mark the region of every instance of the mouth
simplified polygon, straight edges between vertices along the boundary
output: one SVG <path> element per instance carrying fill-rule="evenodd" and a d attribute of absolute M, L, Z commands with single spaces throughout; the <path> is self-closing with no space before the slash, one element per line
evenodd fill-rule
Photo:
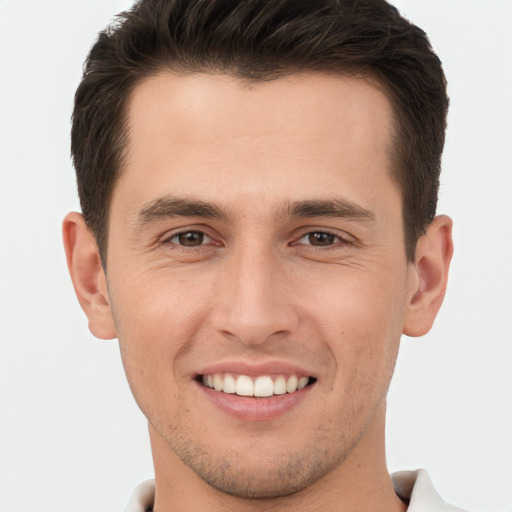
<path fill-rule="evenodd" d="M 306 376 L 293 374 L 289 375 L 265 375 L 251 376 L 240 374 L 236 375 L 231 373 L 214 373 L 212 374 L 204 374 L 197 377 L 198 382 L 205 387 L 216 391 L 222 393 L 247 397 L 266 398 L 279 395 L 293 394 L 315 383 L 317 378 Z"/>

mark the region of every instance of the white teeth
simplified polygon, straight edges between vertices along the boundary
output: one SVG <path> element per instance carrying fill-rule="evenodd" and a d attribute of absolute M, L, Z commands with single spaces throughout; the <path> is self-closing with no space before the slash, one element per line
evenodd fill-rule
<path fill-rule="evenodd" d="M 226 374 L 224 378 L 223 387 L 223 392 L 225 393 L 234 394 L 236 391 L 236 382 L 234 378 L 230 375 Z"/>
<path fill-rule="evenodd" d="M 272 396 L 274 392 L 274 385 L 272 379 L 268 376 L 261 376 L 256 379 L 254 386 L 254 396 L 261 397 L 265 397 Z"/>
<path fill-rule="evenodd" d="M 202 376 L 203 385 L 212 389 L 230 394 L 235 394 L 242 396 L 269 397 L 275 395 L 282 395 L 288 393 L 293 393 L 305 387 L 309 382 L 309 377 L 303 376 L 299 378 L 295 375 L 292 375 L 287 378 L 283 376 L 278 376 L 274 382 L 269 375 L 262 375 L 254 379 L 245 375 L 240 375 L 236 378 L 229 374 L 210 374 Z"/>
<path fill-rule="evenodd" d="M 214 374 L 213 378 L 214 384 L 214 389 L 217 391 L 221 391 L 223 388 L 223 381 L 222 377 L 218 374 Z"/>
<path fill-rule="evenodd" d="M 308 383 L 309 380 L 308 377 L 302 377 L 298 379 L 298 382 L 297 389 L 301 389 L 305 387 Z"/>
<path fill-rule="evenodd" d="M 288 393 L 292 393 L 296 391 L 297 390 L 298 380 L 296 376 L 294 375 L 293 375 L 288 379 L 286 389 Z"/>
<path fill-rule="evenodd" d="M 241 375 L 236 379 L 236 394 L 243 396 L 254 396 L 254 385 L 252 380 L 249 376 Z"/>
<path fill-rule="evenodd" d="M 274 383 L 274 394 L 278 395 L 287 393 L 286 392 L 286 380 L 283 376 L 279 376 Z"/>

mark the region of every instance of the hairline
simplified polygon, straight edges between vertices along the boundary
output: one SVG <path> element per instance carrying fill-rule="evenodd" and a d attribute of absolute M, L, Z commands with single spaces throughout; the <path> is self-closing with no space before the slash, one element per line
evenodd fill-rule
<path fill-rule="evenodd" d="M 390 146 L 386 151 L 389 161 L 388 174 L 398 189 L 402 205 L 402 225 L 404 240 L 404 245 L 407 261 L 412 261 L 415 251 L 408 245 L 413 242 L 408 237 L 405 215 L 405 190 L 400 178 L 404 164 L 399 154 L 399 147 L 401 143 L 404 119 L 400 120 L 399 107 L 388 84 L 378 74 L 375 70 L 363 71 L 347 66 L 340 65 L 339 69 L 325 68 L 313 65 L 304 69 L 300 69 L 290 66 L 258 75 L 248 75 L 238 67 L 228 68 L 212 66 L 188 66 L 180 64 L 174 66 L 167 63 L 161 63 L 157 67 L 149 65 L 134 78 L 121 99 L 119 105 L 121 110 L 120 121 L 118 125 L 118 153 L 115 167 L 112 171 L 114 175 L 109 193 L 106 198 L 105 209 L 100 228 L 101 233 L 93 233 L 96 240 L 102 265 L 106 273 L 107 266 L 108 244 L 112 198 L 116 187 L 124 171 L 127 157 L 129 153 L 130 135 L 129 110 L 133 95 L 138 88 L 147 81 L 153 78 L 164 75 L 173 75 L 177 77 L 184 77 L 198 74 L 213 75 L 221 75 L 239 79 L 241 83 L 248 86 L 272 81 L 295 75 L 323 75 L 341 78 L 352 78 L 363 80 L 380 91 L 388 101 L 391 110 L 390 125 L 392 132 L 390 136 Z"/>

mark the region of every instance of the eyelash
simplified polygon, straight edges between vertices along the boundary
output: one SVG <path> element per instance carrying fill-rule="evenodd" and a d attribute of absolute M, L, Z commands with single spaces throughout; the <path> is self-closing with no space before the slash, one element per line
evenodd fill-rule
<path fill-rule="evenodd" d="M 321 229 L 315 229 L 307 232 L 301 235 L 293 245 L 304 245 L 321 249 L 326 250 L 336 248 L 340 244 L 345 245 L 350 244 L 350 241 L 345 238 L 338 233 L 333 232 L 329 230 Z M 300 244 L 299 241 L 313 235 L 326 235 L 335 239 L 334 242 L 327 245 L 315 245 L 311 243 L 307 244 Z"/>
<path fill-rule="evenodd" d="M 207 238 L 211 243 L 214 240 L 203 231 L 190 229 L 190 230 L 181 231 L 173 234 L 164 240 L 164 244 L 170 244 L 178 247 L 183 250 L 190 250 L 205 246 L 204 238 Z M 203 237 L 200 244 L 188 246 L 178 242 L 172 241 L 183 235 L 187 235 L 189 234 L 197 234 Z"/>
<path fill-rule="evenodd" d="M 352 243 L 339 234 L 328 230 L 317 229 L 305 232 L 297 239 L 291 243 L 292 246 L 301 245 L 319 248 L 325 250 L 331 249 L 339 244 L 346 245 Z M 203 231 L 191 229 L 174 233 L 163 241 L 166 244 L 171 244 L 178 247 L 182 250 L 191 250 L 203 247 L 215 241 Z M 307 237 L 311 237 L 313 235 L 326 235 L 337 240 L 332 243 L 325 245 L 315 245 L 311 243 L 305 243 L 301 244 L 299 241 Z M 188 246 L 173 240 L 184 235 L 188 235 L 190 234 L 195 234 L 199 235 L 203 238 L 200 243 L 201 244 Z M 208 242 L 204 244 L 204 238 L 207 238 Z M 215 246 L 220 244 L 214 243 Z"/>

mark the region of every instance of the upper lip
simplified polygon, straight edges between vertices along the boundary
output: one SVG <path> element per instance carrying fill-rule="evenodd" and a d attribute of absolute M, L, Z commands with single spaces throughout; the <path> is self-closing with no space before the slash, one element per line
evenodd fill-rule
<path fill-rule="evenodd" d="M 227 360 L 210 364 L 201 369 L 196 375 L 206 375 L 226 373 L 246 375 L 252 377 L 275 374 L 284 375 L 292 375 L 314 377 L 316 378 L 316 375 L 306 368 L 296 364 L 284 361 L 275 360 L 258 363 L 238 360 Z"/>

